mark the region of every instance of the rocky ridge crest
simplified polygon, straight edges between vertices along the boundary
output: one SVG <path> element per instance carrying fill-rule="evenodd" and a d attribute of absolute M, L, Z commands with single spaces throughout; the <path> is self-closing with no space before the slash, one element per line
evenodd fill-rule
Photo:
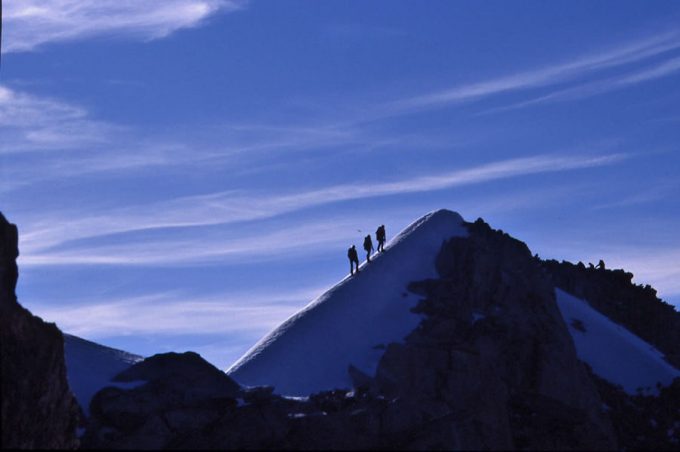
<path fill-rule="evenodd" d="M 54 324 L 46 323 L 18 304 L 15 291 L 18 275 L 16 260 L 18 256 L 18 235 L 16 226 L 10 223 L 0 213 L 0 335 L 2 448 L 72 449 L 77 447 L 76 428 L 78 424 L 79 408 L 68 386 L 64 356 L 64 341 L 62 333 Z"/>

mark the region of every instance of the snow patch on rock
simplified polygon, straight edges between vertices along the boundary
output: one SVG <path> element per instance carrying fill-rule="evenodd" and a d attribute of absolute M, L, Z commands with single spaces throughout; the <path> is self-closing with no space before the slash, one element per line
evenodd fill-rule
<path fill-rule="evenodd" d="M 658 394 L 657 383 L 669 385 L 675 377 L 680 377 L 680 372 L 664 360 L 664 355 L 651 345 L 597 311 L 584 300 L 577 298 L 562 290 L 556 289 L 557 304 L 573 338 L 579 358 L 589 364 L 596 374 L 614 384 L 620 385 L 628 394 L 636 394 L 640 391 L 645 394 Z"/>

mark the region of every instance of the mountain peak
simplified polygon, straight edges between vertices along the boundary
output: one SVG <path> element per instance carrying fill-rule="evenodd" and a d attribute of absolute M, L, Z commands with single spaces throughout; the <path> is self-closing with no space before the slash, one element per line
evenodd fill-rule
<path fill-rule="evenodd" d="M 352 386 L 348 371 L 349 365 L 371 376 L 374 372 L 385 346 L 392 342 L 400 342 L 421 322 L 421 316 L 411 312 L 419 298 L 408 290 L 409 283 L 437 276 L 435 261 L 443 243 L 453 237 L 463 237 L 468 235 L 462 218 L 457 212 L 441 209 L 426 214 L 405 228 L 386 245 L 384 253 L 376 254 L 370 263 L 363 262 L 357 275 L 346 277 L 267 335 L 231 367 L 227 372 L 238 382 L 247 385 L 273 385 L 279 394 L 300 396 L 323 390 Z"/>

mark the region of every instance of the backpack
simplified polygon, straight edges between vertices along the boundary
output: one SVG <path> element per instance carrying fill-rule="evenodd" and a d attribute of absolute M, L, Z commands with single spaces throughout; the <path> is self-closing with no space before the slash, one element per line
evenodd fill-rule
<path fill-rule="evenodd" d="M 384 227 L 380 226 L 376 231 L 376 237 L 378 241 L 384 240 L 385 236 L 385 232 Z"/>

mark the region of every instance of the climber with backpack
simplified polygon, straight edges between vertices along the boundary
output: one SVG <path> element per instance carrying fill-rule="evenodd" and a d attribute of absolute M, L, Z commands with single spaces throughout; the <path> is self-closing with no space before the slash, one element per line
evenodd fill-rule
<path fill-rule="evenodd" d="M 354 275 L 354 268 L 356 264 L 356 271 L 358 274 L 359 270 L 359 261 L 357 251 L 354 244 L 348 250 L 347 254 L 348 258 L 350 261 L 350 267 L 351 275 Z"/>
<path fill-rule="evenodd" d="M 367 253 L 367 262 L 370 263 L 370 257 L 371 253 L 374 249 L 372 241 L 371 236 L 369 233 L 364 239 L 364 241 L 363 245 L 364 249 Z"/>
<path fill-rule="evenodd" d="M 379 252 L 383 252 L 384 250 L 384 244 L 386 239 L 385 226 L 381 224 L 376 231 L 376 239 L 378 243 L 378 246 L 377 251 Z"/>

